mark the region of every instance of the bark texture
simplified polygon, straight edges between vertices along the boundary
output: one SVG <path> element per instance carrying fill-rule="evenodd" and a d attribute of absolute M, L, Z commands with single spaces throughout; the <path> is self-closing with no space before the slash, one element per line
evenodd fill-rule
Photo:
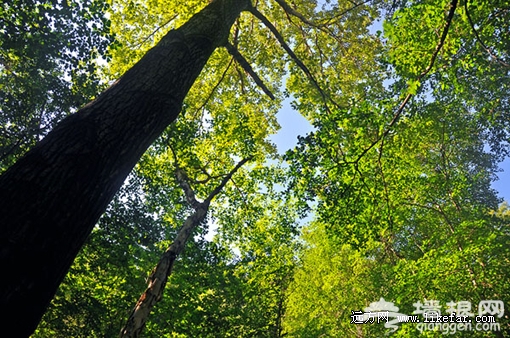
<path fill-rule="evenodd" d="M 106 91 L 79 111 L 62 121 L 54 130 L 0 177 L 0 270 L 2 274 L 0 281 L 0 323 L 9 328 L 14 337 L 27 337 L 32 334 L 59 285 L 96 222 L 145 150 L 179 114 L 183 99 L 215 48 L 226 43 L 231 26 L 240 13 L 251 6 L 250 0 L 216 0 L 177 30 L 171 31 L 130 70 Z"/>

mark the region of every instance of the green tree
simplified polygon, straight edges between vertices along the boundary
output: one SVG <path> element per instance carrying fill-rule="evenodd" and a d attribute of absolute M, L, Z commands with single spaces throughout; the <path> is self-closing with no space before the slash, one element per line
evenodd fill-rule
<path fill-rule="evenodd" d="M 8 275 L 16 275 L 17 279 L 2 279 L 2 319 L 7 323 L 20 323 L 20 335 L 28 335 L 32 333 L 77 253 L 115 193 L 142 154 L 179 112 L 181 103 L 212 51 L 226 40 L 232 23 L 249 2 L 217 2 L 211 4 L 176 31 L 172 31 L 112 87 L 78 112 L 67 118 L 0 177 L 1 214 L 2 238 L 1 266 Z M 31 261 L 29 269 L 24 262 Z"/>
<path fill-rule="evenodd" d="M 503 235 L 474 241 L 472 236 L 497 227 L 488 215 L 498 202 L 487 186 L 496 160 L 505 155 L 509 126 L 504 114 L 508 101 L 508 43 L 505 33 L 508 14 L 503 1 L 491 6 L 482 1 L 475 4 L 439 1 L 349 3 L 297 1 L 291 5 L 282 0 L 257 2 L 217 0 L 200 12 L 203 2 L 177 1 L 170 10 L 166 3 L 138 1 L 114 4 L 111 17 L 118 42 L 110 51 L 112 58 L 109 68 L 102 70 L 113 79 L 126 72 L 110 89 L 57 126 L 47 137 L 0 177 L 2 239 L 2 267 L 18 280 L 2 282 L 3 295 L 13 301 L 2 308 L 9 314 L 1 317 L 10 323 L 27 314 L 24 303 L 10 296 L 21 293 L 33 310 L 27 332 L 32 329 L 65 272 L 105 207 L 140 157 L 176 117 L 186 94 L 182 122 L 149 150 L 150 156 L 139 168 L 154 190 L 146 197 L 163 201 L 176 211 L 163 216 L 184 218 L 189 210 L 180 203 L 175 183 L 163 169 L 171 153 L 168 146 L 181 142 L 178 159 L 184 158 L 187 175 L 197 181 L 213 180 L 237 159 L 255 156 L 257 165 L 249 169 L 259 178 L 251 180 L 242 172 L 239 187 L 227 188 L 216 216 L 222 223 L 224 243 L 234 242 L 243 247 L 242 236 L 252 239 L 242 252 L 249 264 L 255 256 L 277 268 L 279 260 L 272 260 L 277 242 L 268 246 L 260 232 L 241 231 L 243 221 L 265 232 L 275 230 L 263 210 L 275 206 L 258 201 L 253 209 L 262 221 L 249 218 L 246 196 L 271 190 L 259 166 L 274 150 L 266 138 L 277 126 L 274 115 L 283 95 L 293 95 L 294 107 L 313 122 L 318 131 L 302 140 L 299 150 L 287 157 L 292 163 L 289 180 L 298 199 L 292 200 L 303 214 L 316 204 L 317 219 L 330 238 L 318 242 L 333 243 L 347 255 L 338 261 L 358 261 L 371 268 L 370 258 L 388 273 L 376 285 L 398 280 L 394 267 L 409 261 L 425 265 L 424 255 L 434 257 L 434 262 L 443 264 L 443 252 L 452 252 L 452 261 L 474 260 L 492 256 L 497 243 L 506 243 Z M 463 264 L 456 281 L 484 283 L 491 281 L 477 271 L 478 265 Z M 255 273 L 254 290 L 263 290 L 269 279 L 263 268 L 251 270 L 241 264 L 239 269 Z M 370 27 L 380 14 L 386 15 L 385 36 L 370 33 Z M 282 296 L 264 299 L 282 318 Z M 288 279 L 280 276 L 268 284 L 285 288 Z M 32 270 L 12 258 L 32 257 Z M 196 196 L 208 196 L 206 185 L 196 185 Z M 492 145 L 492 154 L 482 151 L 486 143 Z M 384 294 L 403 295 L 396 287 Z M 279 90 L 288 73 L 286 92 Z M 402 275 L 401 281 L 407 281 L 413 268 Z M 503 270 L 503 263 L 489 270 Z M 292 233 L 282 230 L 282 239 Z M 192 141 L 182 135 L 194 134 Z M 446 290 L 437 287 L 437 296 Z"/>
<path fill-rule="evenodd" d="M 325 97 L 314 76 L 298 58 L 284 41 L 274 25 L 248 2 L 224 3 L 218 0 L 188 21 L 178 30 L 169 33 L 113 86 L 99 97 L 75 114 L 66 119 L 24 157 L 3 174 L 1 180 L 3 199 L 10 202 L 3 205 L 2 220 L 4 249 L 2 259 L 7 270 L 20 277 L 11 287 L 4 281 L 5 300 L 9 299 L 10 303 L 2 308 L 10 309 L 3 318 L 15 318 L 16 309 L 25 313 L 23 302 L 30 300 L 33 321 L 37 320 L 94 224 L 121 183 L 146 148 L 176 116 L 180 109 L 180 103 L 213 50 L 226 42 L 230 26 L 243 9 L 249 9 L 277 38 L 272 50 L 285 50 L 313 83 L 313 89 L 318 91 Z M 242 39 L 234 32 L 233 45 L 227 45 L 237 63 L 253 77 L 258 78 L 235 49 Z M 15 260 L 30 256 L 40 260 L 33 269 L 23 269 Z M 264 41 L 267 33 L 262 32 L 255 51 L 264 50 L 269 51 Z M 266 69 L 285 69 L 283 65 L 276 56 Z M 165 50 L 171 50 L 176 56 L 165 55 L 167 63 L 164 67 L 158 56 Z M 260 5 L 270 12 L 281 13 L 281 9 Z M 240 74 L 242 92 L 246 89 L 244 77 Z M 254 28 L 253 17 L 245 27 Z M 249 40 L 243 35 L 243 45 L 250 45 Z M 124 122 L 114 122 L 114 115 L 120 118 Z M 18 212 L 14 207 L 22 205 L 24 210 Z M 305 6 L 308 13 L 313 14 L 313 8 Z M 143 126 L 142 135 L 134 131 Z M 77 241 L 64 241 L 63 238 L 75 238 Z M 206 33 L 194 33 L 194 29 L 202 30 Z M 234 118 L 227 114 L 226 123 Z M 32 239 L 34 244 L 28 244 L 25 240 Z M 186 40 L 187 51 L 181 43 Z M 34 200 L 30 202 L 23 191 Z M 14 293 L 22 298 L 15 300 Z M 137 144 L 129 144 L 128 139 Z M 18 227 L 19 222 L 25 226 Z M 29 325 L 23 325 L 29 330 Z"/>
<path fill-rule="evenodd" d="M 258 163 L 240 169 L 217 197 L 211 201 L 211 210 L 215 216 L 207 219 L 219 227 L 218 244 L 208 244 L 195 237 L 208 231 L 206 224 L 199 224 L 191 236 L 181 259 L 175 261 L 165 295 L 149 318 L 143 335 L 158 336 L 172 333 L 191 336 L 235 336 L 241 333 L 276 337 L 280 334 L 283 309 L 283 289 L 289 281 L 292 262 L 293 215 L 289 203 L 284 203 L 285 195 L 275 190 L 274 185 L 283 183 L 282 170 Z M 174 240 L 178 229 L 194 210 L 178 185 L 184 185 L 176 179 L 176 170 L 181 180 L 186 176 L 185 189 L 202 200 L 218 183 L 225 180 L 225 168 L 236 163 L 231 156 L 246 153 L 255 146 L 249 142 L 239 143 L 228 148 L 207 146 L 206 140 L 214 145 L 230 137 L 212 127 L 206 131 L 197 123 L 190 123 L 187 114 L 171 125 L 163 135 L 149 150 L 137 167 L 136 172 L 140 178 L 130 177 L 125 188 L 136 198 L 137 203 L 128 203 L 132 207 L 128 217 L 114 217 L 108 215 L 125 214 L 122 201 L 128 194 L 120 195 L 92 233 L 92 238 L 108 235 L 113 245 L 87 245 L 78 257 L 38 329 L 40 336 L 55 332 L 77 336 L 99 336 L 110 335 L 121 327 L 101 323 L 103 318 L 124 317 L 136 301 L 126 302 L 135 295 L 142 293 L 143 277 L 150 272 L 167 246 L 171 248 L 162 257 L 175 253 Z M 80 298 L 87 293 L 90 303 L 78 313 L 70 300 Z M 239 249 L 240 258 L 228 253 L 235 242 L 244 244 Z M 149 231 L 154 233 L 144 241 L 128 234 L 137 231 L 144 235 Z M 97 325 L 80 325 L 80 318 L 86 318 Z M 117 288 L 110 296 L 105 297 L 102 291 Z M 163 226 L 140 220 L 154 218 Z M 59 317 L 67 323 L 67 328 L 63 330 Z M 211 318 L 211 324 L 203 323 L 204 317 Z M 83 281 L 78 285 L 73 282 L 74 278 Z M 254 246 L 265 248 L 254 252 Z M 165 240 L 157 240 L 158 232 Z M 131 292 L 126 292 L 128 285 L 132 285 Z M 139 229 L 138 222 L 147 225 Z M 267 232 L 274 233 L 274 237 L 268 237 Z M 115 259 L 127 255 L 129 259 Z M 151 246 L 146 243 L 151 240 L 155 241 Z M 65 291 L 65 298 L 58 296 Z M 240 314 L 238 308 L 245 308 Z"/>
<path fill-rule="evenodd" d="M 358 156 L 370 146 L 370 130 L 360 130 L 354 119 L 334 121 L 335 115 L 324 118 L 315 132 L 302 140 L 301 147 L 287 157 L 294 162 L 295 191 L 301 194 L 313 194 L 317 200 L 316 212 L 317 224 L 308 229 L 303 238 L 309 246 L 304 252 L 289 295 L 290 310 L 286 313 L 286 326 L 290 334 L 296 336 L 325 334 L 330 336 L 347 335 L 354 336 L 375 334 L 373 325 L 354 327 L 350 322 L 350 311 L 360 310 L 382 297 L 396 303 L 405 314 L 415 310 L 412 305 L 419 300 L 432 299 L 443 301 L 443 312 L 447 301 L 470 300 L 474 311 L 481 300 L 493 299 L 508 302 L 508 247 L 510 236 L 499 218 L 490 215 L 499 202 L 489 184 L 496 169 L 496 157 L 484 151 L 484 140 L 472 136 L 482 134 L 479 129 L 484 127 L 471 114 L 463 116 L 456 111 L 457 103 L 452 106 L 442 106 L 435 102 L 420 106 L 420 115 L 404 118 L 374 151 Z M 338 146 L 351 133 L 358 135 L 361 145 L 358 149 L 353 139 L 341 151 L 357 160 L 343 162 L 337 158 Z M 417 335 L 416 326 L 409 326 L 397 333 L 402 336 Z M 508 330 L 507 318 L 500 318 L 501 330 Z M 362 116 L 363 120 L 372 120 L 365 110 Z M 310 172 L 312 162 L 316 169 Z"/>
<path fill-rule="evenodd" d="M 508 284 L 505 279 L 508 262 L 508 233 L 491 214 L 499 201 L 490 186 L 499 161 L 508 153 L 508 121 L 503 117 L 507 109 L 508 83 L 508 50 L 502 47 L 508 44 L 508 38 L 497 33 L 491 36 L 488 32 L 505 31 L 506 24 L 494 18 L 509 15 L 504 5 L 499 3 L 494 7 L 483 4 L 431 1 L 418 1 L 405 4 L 384 23 L 387 40 L 381 63 L 393 65 L 395 80 L 387 92 L 368 95 L 346 109 L 318 115 L 314 121 L 315 132 L 302 139 L 298 148 L 286 156 L 292 162 L 293 191 L 316 203 L 317 224 L 312 227 L 317 236 L 305 235 L 310 247 L 305 251 L 289 296 L 292 305 L 285 317 L 290 335 L 300 336 L 304 333 L 359 336 L 381 334 L 385 331 L 369 326 L 353 327 L 344 305 L 358 302 L 358 306 L 347 310 L 360 310 L 382 297 L 396 302 L 404 313 L 413 312 L 412 302 L 425 299 L 452 300 L 471 300 L 474 307 L 483 299 L 499 299 L 508 302 Z M 332 275 L 339 278 L 334 282 L 363 287 L 365 293 L 340 293 L 329 287 Z M 368 271 L 368 276 L 360 279 L 346 257 L 357 257 L 355 271 Z M 419 334 L 410 324 L 396 334 L 406 336 Z M 308 306 L 310 299 L 323 306 L 316 313 Z M 508 322 L 505 316 L 500 322 L 503 333 L 508 331 Z M 343 318 L 335 320 L 332 314 L 343 313 Z M 337 264 L 339 259 L 347 259 L 345 264 Z M 318 237 L 323 230 L 327 239 Z M 490 93 L 491 100 L 481 99 Z M 369 294 L 377 289 L 379 295 Z"/>
<path fill-rule="evenodd" d="M 483 32 L 498 32 L 507 26 L 494 17 L 508 14 L 503 5 L 495 8 L 481 4 L 471 10 L 468 3 L 462 7 L 456 2 L 411 2 L 393 14 L 384 25 L 387 38 L 382 64 L 390 63 L 395 71 L 393 84 L 383 93 L 369 94 L 346 109 L 318 115 L 314 121 L 316 131 L 301 139 L 299 147 L 286 155 L 291 164 L 293 192 L 315 203 L 302 203 L 302 207 L 314 206 L 317 219 L 312 228 L 317 236 L 305 235 L 309 248 L 305 251 L 289 296 L 291 302 L 285 323 L 290 335 L 300 336 L 305 332 L 312 334 L 366 336 L 383 334 L 385 328 L 374 326 L 352 326 L 349 311 L 361 310 L 381 297 L 395 302 L 404 314 L 414 311 L 413 303 L 425 299 L 441 300 L 445 312 L 447 301 L 471 300 L 475 314 L 479 301 L 486 299 L 508 300 L 508 232 L 499 219 L 491 216 L 499 202 L 490 185 L 495 176 L 498 161 L 508 154 L 509 128 L 505 115 L 509 85 L 508 68 L 508 50 L 499 47 L 508 45 L 508 38 L 498 34 L 482 39 L 476 27 L 485 18 Z M 404 325 L 395 335 L 405 337 L 418 334 L 415 325 Z M 333 276 L 349 288 L 345 294 L 329 287 Z M 502 317 L 499 335 L 508 335 L 508 317 Z M 308 306 L 312 299 L 323 306 L 316 313 Z M 485 336 L 488 332 L 468 332 L 466 336 Z M 349 310 L 343 307 L 354 302 L 359 304 Z M 349 292 L 357 286 L 363 287 L 362 292 Z M 357 271 L 368 272 L 368 276 L 358 277 Z M 442 332 L 425 332 L 432 337 Z M 489 93 L 492 100 L 480 99 Z M 332 314 L 340 314 L 344 316 L 336 320 Z M 321 231 L 326 233 L 326 239 L 320 236 Z"/>
<path fill-rule="evenodd" d="M 356 309 L 368 299 L 379 299 L 379 290 L 372 278 L 384 270 L 378 268 L 378 262 L 372 259 L 367 259 L 366 255 L 348 244 L 343 244 L 333 240 L 326 229 L 325 225 L 317 221 L 303 229 L 302 239 L 306 242 L 300 256 L 299 263 L 288 291 L 287 308 L 284 319 L 284 327 L 287 334 L 292 337 L 320 337 L 359 336 L 362 330 L 346 320 L 351 315 L 351 311 Z"/>
<path fill-rule="evenodd" d="M 20 0 L 2 4 L 0 11 L 0 143 L 0 172 L 4 171 L 18 158 L 54 127 L 55 123 L 93 98 L 102 87 L 96 69 L 95 58 L 106 57 L 106 48 L 112 39 L 110 32 L 110 21 L 104 16 L 109 5 L 104 1 L 41 1 L 37 2 Z"/>

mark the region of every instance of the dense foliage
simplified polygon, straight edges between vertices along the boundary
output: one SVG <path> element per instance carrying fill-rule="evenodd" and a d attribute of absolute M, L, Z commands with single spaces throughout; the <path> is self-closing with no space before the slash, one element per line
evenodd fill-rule
<path fill-rule="evenodd" d="M 507 1 L 457 0 L 381 1 L 256 1 L 254 9 L 240 16 L 232 29 L 229 48 L 217 49 L 187 97 L 181 116 L 148 150 L 97 225 L 33 337 L 108 337 L 117 335 L 144 287 L 146 278 L 192 210 L 174 174 L 182 168 L 198 199 L 204 199 L 241 158 L 253 158 L 232 177 L 212 204 L 207 221 L 200 226 L 174 267 L 165 295 L 151 315 L 143 334 L 149 337 L 370 337 L 392 332 L 382 324 L 353 325 L 351 311 L 362 310 L 381 298 L 394 303 L 402 313 L 412 315 L 417 301 L 439 300 L 445 314 L 448 302 L 470 301 L 475 315 L 481 300 L 499 300 L 510 307 L 510 253 L 509 210 L 491 187 L 500 161 L 509 155 L 510 129 L 510 9 Z M 0 171 L 5 169 L 64 116 L 95 96 L 103 85 L 120 76 L 167 32 L 185 22 L 205 5 L 207 1 L 120 1 L 109 4 L 98 1 L 58 1 L 36 2 L 21 0 L 0 5 Z M 280 156 L 268 137 L 279 129 L 276 116 L 284 97 L 291 97 L 293 108 L 309 120 L 315 131 L 300 137 L 297 146 Z M 496 318 L 501 331 L 456 332 L 461 337 L 510 336 L 510 322 L 507 308 L 503 316 Z M 420 335 L 416 324 L 400 324 L 392 336 L 405 337 Z M 442 331 L 423 331 L 423 336 L 442 336 Z"/>
<path fill-rule="evenodd" d="M 109 6 L 105 1 L 49 1 L 16 0 L 2 3 L 0 9 L 0 172 L 4 171 L 16 158 L 25 152 L 67 114 L 74 111 L 95 96 L 102 87 L 96 70 L 97 66 L 96 61 L 102 57 L 106 58 L 106 50 L 111 41 L 110 22 L 105 16 L 105 12 Z"/>

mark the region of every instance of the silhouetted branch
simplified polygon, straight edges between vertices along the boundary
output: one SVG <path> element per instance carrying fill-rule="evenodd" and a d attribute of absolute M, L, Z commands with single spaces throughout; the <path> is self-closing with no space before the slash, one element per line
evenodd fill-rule
<path fill-rule="evenodd" d="M 319 92 L 324 102 L 324 106 L 327 111 L 330 112 L 330 110 L 327 104 L 328 100 L 336 106 L 341 109 L 342 107 L 332 99 L 326 95 L 320 86 L 315 78 L 305 64 L 301 61 L 284 40 L 279 32 L 276 28 L 265 16 L 254 7 L 252 7 L 248 10 L 263 23 L 270 30 L 287 53 L 301 69 L 309 79 Z"/>
<path fill-rule="evenodd" d="M 195 115 L 196 114 L 205 107 L 212 97 L 214 93 L 224 79 L 228 71 L 231 66 L 234 59 L 235 58 L 232 58 L 222 74 L 221 78 L 220 79 L 213 88 L 210 92 L 208 96 L 201 106 L 195 111 Z"/>
<path fill-rule="evenodd" d="M 478 43 L 479 43 L 491 57 L 501 64 L 507 67 L 510 67 L 510 64 L 507 63 L 502 60 L 497 56 L 493 54 L 491 50 L 487 47 L 481 39 L 474 25 L 469 12 L 468 7 L 468 1 L 466 0 L 464 4 L 466 15 L 471 28 L 474 33 Z"/>
<path fill-rule="evenodd" d="M 284 10 L 287 13 L 296 17 L 306 24 L 315 27 L 317 27 L 317 25 L 309 20 L 303 15 L 299 12 L 294 9 L 288 4 L 283 0 L 275 0 Z"/>
<path fill-rule="evenodd" d="M 161 300 L 166 284 L 171 273 L 175 260 L 184 249 L 187 241 L 193 232 L 205 219 L 207 215 L 211 201 L 223 188 L 237 170 L 253 157 L 249 157 L 238 163 L 235 168 L 230 171 L 204 201 L 200 203 L 194 197 L 195 194 L 187 182 L 187 177 L 183 170 L 176 171 L 180 185 L 185 190 L 187 199 L 193 200 L 195 210 L 191 215 L 187 217 L 172 243 L 163 254 L 155 268 L 152 271 L 147 280 L 148 286 L 137 302 L 120 334 L 120 337 L 138 337 L 154 305 Z"/>
<path fill-rule="evenodd" d="M 373 0 L 366 0 L 359 3 L 354 3 L 352 7 L 349 8 L 330 18 L 327 18 L 325 22 L 320 24 L 319 23 L 319 27 L 323 27 L 326 26 L 332 22 L 343 16 L 353 10 Z"/>
<path fill-rule="evenodd" d="M 446 24 L 441 35 L 440 40 L 437 45 L 432 56 L 429 64 L 425 70 L 418 76 L 417 80 L 420 81 L 430 72 L 441 49 L 444 45 L 454 14 L 458 4 L 458 0 L 453 0 L 450 4 L 450 10 L 447 17 Z M 405 107 L 413 95 L 414 94 L 408 93 L 401 104 L 395 113 L 387 128 L 382 135 L 375 140 L 371 145 L 362 152 L 354 162 L 358 162 L 369 150 L 373 148 L 376 144 L 387 136 L 391 129 L 396 123 L 399 119 Z"/>
<path fill-rule="evenodd" d="M 172 21 L 177 18 L 178 15 L 177 14 L 173 16 L 168 20 L 164 23 L 160 25 L 155 29 L 147 36 L 138 43 L 132 46 L 132 48 L 137 48 L 143 44 L 149 39 L 153 36 L 161 29 L 167 25 Z"/>
<path fill-rule="evenodd" d="M 445 41 L 454 16 L 454 14 L 458 4 L 458 0 L 453 0 L 450 4 L 450 10 L 447 17 L 446 24 L 444 28 L 439 42 L 436 47 L 429 64 L 427 68 L 422 72 L 418 78 L 420 80 L 431 70 L 440 51 L 443 46 Z"/>
<path fill-rule="evenodd" d="M 249 157 L 244 159 L 239 162 L 223 179 L 220 183 L 208 196 L 204 202 L 209 202 L 219 193 L 232 177 L 244 164 L 253 159 L 253 155 Z"/>
<path fill-rule="evenodd" d="M 271 91 L 267 87 L 263 82 L 261 78 L 258 76 L 249 63 L 240 53 L 234 46 L 227 42 L 225 46 L 227 50 L 238 63 L 254 80 L 257 85 L 273 100 L 275 100 L 275 98 Z"/>

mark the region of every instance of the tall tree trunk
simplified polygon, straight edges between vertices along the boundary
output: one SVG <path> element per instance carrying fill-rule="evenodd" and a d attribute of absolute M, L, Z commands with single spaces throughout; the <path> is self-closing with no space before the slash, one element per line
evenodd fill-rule
<path fill-rule="evenodd" d="M 106 207 L 142 154 L 162 132 L 179 114 L 183 99 L 215 48 L 226 42 L 232 24 L 242 11 L 251 6 L 250 0 L 216 0 L 177 30 L 170 32 L 117 82 L 95 100 L 61 122 L 54 130 L 0 177 L 0 269 L 2 276 L 0 283 L 0 324 L 19 337 L 27 337 L 34 331 L 44 312 L 79 250 Z"/>

